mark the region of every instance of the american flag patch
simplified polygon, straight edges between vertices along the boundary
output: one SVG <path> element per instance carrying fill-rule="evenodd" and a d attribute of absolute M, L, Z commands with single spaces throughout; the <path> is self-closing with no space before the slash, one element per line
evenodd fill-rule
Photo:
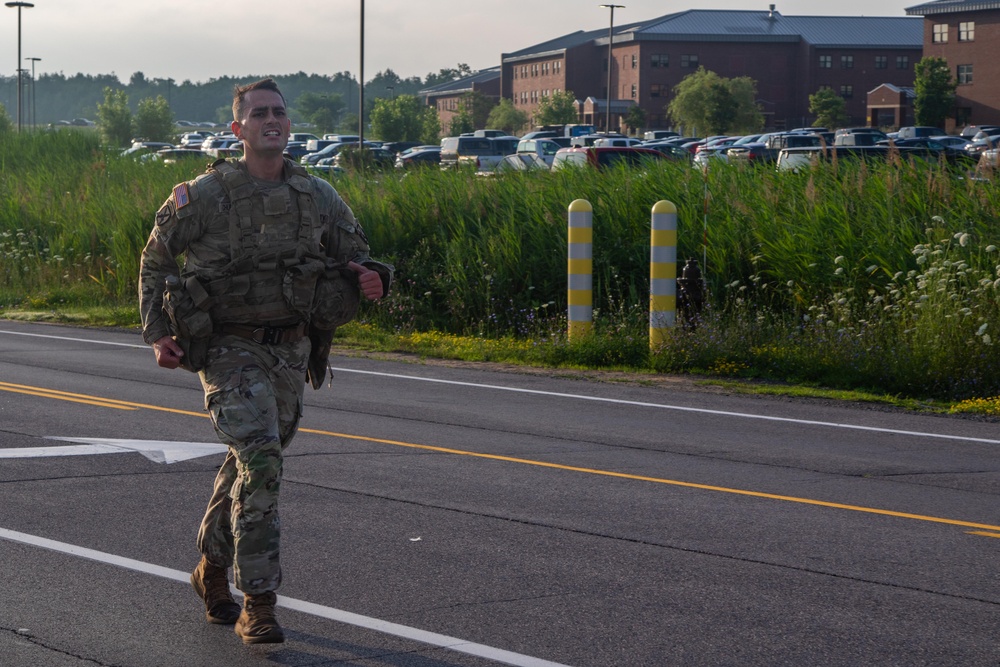
<path fill-rule="evenodd" d="M 189 191 L 185 182 L 176 186 L 173 190 L 173 196 L 178 209 L 182 208 L 190 203 Z"/>

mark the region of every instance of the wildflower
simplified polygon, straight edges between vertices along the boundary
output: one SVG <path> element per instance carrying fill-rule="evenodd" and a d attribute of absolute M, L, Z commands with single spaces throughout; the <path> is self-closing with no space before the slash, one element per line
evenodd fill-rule
<path fill-rule="evenodd" d="M 878 266 L 876 265 L 870 265 L 866 270 L 868 274 L 873 274 L 878 270 Z"/>
<path fill-rule="evenodd" d="M 834 260 L 835 265 L 836 264 L 840 264 L 844 262 L 846 258 L 845 257 L 841 255 L 842 256 L 837 256 Z"/>
<path fill-rule="evenodd" d="M 983 336 L 988 328 L 988 321 L 987 323 L 983 323 L 978 330 L 976 335 L 981 337 L 982 336 Z"/>
<path fill-rule="evenodd" d="M 835 274 L 838 275 L 843 275 L 844 273 L 844 269 L 843 267 L 839 267 L 835 270 Z"/>
<path fill-rule="evenodd" d="M 995 245 L 988 245 L 985 249 L 985 251 L 989 253 L 996 252 L 997 250 L 997 246 Z"/>

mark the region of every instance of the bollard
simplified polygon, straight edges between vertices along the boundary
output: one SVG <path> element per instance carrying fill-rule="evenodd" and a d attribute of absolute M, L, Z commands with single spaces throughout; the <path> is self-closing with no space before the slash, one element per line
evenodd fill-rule
<path fill-rule="evenodd" d="M 568 339 L 573 340 L 586 336 L 591 332 L 593 321 L 593 261 L 592 257 L 593 229 L 593 215 L 591 203 L 582 199 L 576 199 L 568 206 Z"/>
<path fill-rule="evenodd" d="M 649 341 L 650 349 L 654 350 L 665 342 L 668 329 L 674 326 L 676 321 L 677 233 L 677 208 L 672 202 L 661 200 L 653 206 L 651 220 L 650 285 L 650 310 Z"/>

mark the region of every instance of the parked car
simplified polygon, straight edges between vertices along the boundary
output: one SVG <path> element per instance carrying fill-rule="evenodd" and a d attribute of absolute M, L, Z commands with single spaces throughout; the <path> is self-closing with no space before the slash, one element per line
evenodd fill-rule
<path fill-rule="evenodd" d="M 761 136 L 760 141 L 756 143 L 745 144 L 740 146 L 734 145 L 727 150 L 727 158 L 730 163 L 776 163 L 780 150 L 785 148 L 808 147 L 824 147 L 825 141 L 819 134 L 793 133 L 774 133 Z"/>
<path fill-rule="evenodd" d="M 551 169 L 555 171 L 562 169 L 578 167 L 609 168 L 617 165 L 632 166 L 639 166 L 651 160 L 660 160 L 666 158 L 661 152 L 643 147 L 597 147 L 593 146 L 585 147 L 576 146 L 560 149 L 556 154 Z"/>
<path fill-rule="evenodd" d="M 422 145 L 421 142 L 407 141 L 395 141 L 393 142 L 386 142 L 382 143 L 382 147 L 392 153 L 394 156 L 407 149 L 413 148 Z"/>
<path fill-rule="evenodd" d="M 662 143 L 645 143 L 639 147 L 659 152 L 668 159 L 683 162 L 691 162 L 693 158 L 690 152 L 680 147 L 669 145 Z"/>
<path fill-rule="evenodd" d="M 166 142 L 140 141 L 136 141 L 128 148 L 123 150 L 121 154 L 125 156 L 131 155 L 136 156 L 168 148 L 174 148 L 174 145 Z"/>
<path fill-rule="evenodd" d="M 543 139 L 522 139 L 518 144 L 516 150 L 516 154 L 529 154 L 537 156 L 544 161 L 547 167 L 551 167 L 552 162 L 558 150 L 563 147 L 550 139 L 541 138 Z"/>
<path fill-rule="evenodd" d="M 190 132 L 182 134 L 177 145 L 182 148 L 200 148 L 204 141 L 214 135 L 206 132 Z"/>
<path fill-rule="evenodd" d="M 930 138 L 944 145 L 949 148 L 956 148 L 963 149 L 968 142 L 968 140 L 960 136 L 950 135 L 941 135 L 930 137 Z"/>
<path fill-rule="evenodd" d="M 598 140 L 608 138 L 628 138 L 618 133 L 592 133 L 572 137 L 571 142 L 571 147 L 584 147 L 594 145 Z"/>
<path fill-rule="evenodd" d="M 333 157 L 342 150 L 350 146 L 356 146 L 359 144 L 356 142 L 342 142 L 329 144 L 317 152 L 304 154 L 299 160 L 301 165 L 316 165 L 320 160 Z M 367 141 L 363 144 L 367 147 L 373 147 L 374 144 Z"/>
<path fill-rule="evenodd" d="M 299 161 L 301 157 L 309 153 L 307 146 L 307 142 L 301 141 L 289 141 L 287 144 L 284 152 L 284 156 L 294 161 Z"/>
<path fill-rule="evenodd" d="M 643 136 L 644 141 L 654 141 L 680 136 L 678 132 L 667 130 L 655 130 L 651 131 L 646 131 Z"/>
<path fill-rule="evenodd" d="M 531 171 L 549 171 L 550 165 L 544 160 L 542 156 L 530 153 L 515 153 L 504 157 L 491 171 L 477 171 L 478 175 L 490 174 L 515 173 L 521 173 Z"/>
<path fill-rule="evenodd" d="M 311 133 L 294 132 L 289 135 L 289 142 L 302 142 L 304 143 L 310 140 L 317 140 L 320 138 L 315 135 Z"/>
<path fill-rule="evenodd" d="M 971 157 L 963 148 L 950 148 L 939 142 L 929 137 L 919 138 L 887 140 L 880 141 L 877 145 L 894 146 L 897 148 L 915 148 L 913 147 L 925 148 L 934 153 L 936 157 L 950 162 L 963 161 L 974 163 L 978 158 Z"/>
<path fill-rule="evenodd" d="M 216 157 L 197 148 L 166 148 L 153 153 L 148 153 L 139 158 L 143 161 L 161 162 L 165 164 L 175 163 L 179 161 L 194 160 L 200 160 L 207 164 L 215 160 Z"/>
<path fill-rule="evenodd" d="M 365 163 L 375 169 L 390 169 L 394 167 L 395 161 L 395 155 L 389 151 L 381 147 L 371 146 L 366 146 L 364 150 L 368 156 Z M 331 162 L 333 166 L 347 171 L 351 166 L 351 161 L 345 157 L 357 152 L 356 146 L 353 150 L 341 150 L 332 158 Z"/>
<path fill-rule="evenodd" d="M 984 151 L 991 149 L 1000 145 L 1000 130 L 998 133 L 980 138 L 970 142 L 964 147 L 965 152 L 971 157 L 978 159 Z"/>
<path fill-rule="evenodd" d="M 833 145 L 844 146 L 870 146 L 875 145 L 880 141 L 887 140 L 888 136 L 880 130 L 873 128 L 864 127 L 860 128 L 838 129 L 834 135 Z"/>
<path fill-rule="evenodd" d="M 445 169 L 463 165 L 473 167 L 477 170 L 489 170 L 505 156 L 516 152 L 517 145 L 520 140 L 516 137 L 489 137 L 459 136 L 442 139 L 441 148 L 441 168 Z"/>
<path fill-rule="evenodd" d="M 595 146 L 604 146 L 627 147 L 639 146 L 643 143 L 639 139 L 628 137 L 603 137 L 595 140 L 592 145 Z"/>
<path fill-rule="evenodd" d="M 426 166 L 437 166 L 440 164 L 441 146 L 422 146 L 414 149 L 402 152 L 397 155 L 394 167 L 403 169 L 414 168 Z"/>
<path fill-rule="evenodd" d="M 1000 148 L 992 148 L 982 152 L 979 159 L 977 167 L 982 170 L 993 171 L 1000 169 Z"/>
<path fill-rule="evenodd" d="M 931 126 L 906 126 L 899 129 L 896 134 L 896 139 L 907 139 L 928 137 L 946 134 L 944 130 L 940 128 Z"/>
<path fill-rule="evenodd" d="M 211 149 L 226 148 L 239 141 L 235 136 L 226 136 L 222 137 L 216 136 L 211 136 L 204 139 L 200 146 L 201 150 L 206 151 Z"/>
<path fill-rule="evenodd" d="M 1000 126 L 996 125 L 969 125 L 963 128 L 959 136 L 970 141 L 980 132 L 984 132 L 987 134 L 995 134 L 1000 132 Z"/>

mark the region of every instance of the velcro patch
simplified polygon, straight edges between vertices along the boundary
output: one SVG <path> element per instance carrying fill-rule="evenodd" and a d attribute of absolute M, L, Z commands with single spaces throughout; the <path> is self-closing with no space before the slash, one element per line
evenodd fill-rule
<path fill-rule="evenodd" d="M 173 195 L 177 209 L 180 209 L 189 204 L 191 200 L 190 199 L 188 188 L 186 183 L 181 183 L 174 187 L 173 191 Z"/>

